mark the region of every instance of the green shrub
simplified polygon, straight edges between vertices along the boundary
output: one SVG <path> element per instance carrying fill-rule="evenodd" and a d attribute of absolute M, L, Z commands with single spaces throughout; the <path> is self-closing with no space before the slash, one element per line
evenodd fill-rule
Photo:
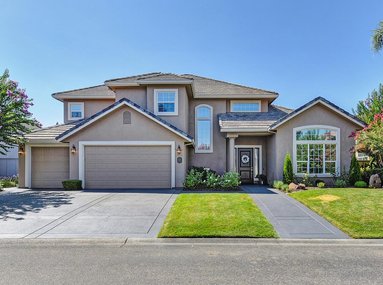
<path fill-rule="evenodd" d="M 81 190 L 82 188 L 82 181 L 80 180 L 66 180 L 61 182 L 65 190 Z"/>
<path fill-rule="evenodd" d="M 358 188 L 367 188 L 368 186 L 368 184 L 364 181 L 356 181 L 354 184 L 355 187 Z"/>
<path fill-rule="evenodd" d="M 289 184 L 293 182 L 294 178 L 292 162 L 291 157 L 289 153 L 287 153 L 284 160 L 283 173 L 283 181 L 284 183 Z"/>
<path fill-rule="evenodd" d="M 221 177 L 220 186 L 223 188 L 237 188 L 240 184 L 241 183 L 239 174 L 236 172 L 225 172 Z"/>
<path fill-rule="evenodd" d="M 353 155 L 351 160 L 349 174 L 349 181 L 348 181 L 350 185 L 353 185 L 358 181 L 362 180 L 362 178 L 360 166 L 358 161 L 357 160 L 355 155 Z"/>
<path fill-rule="evenodd" d="M 193 168 L 187 173 L 187 174 L 185 178 L 184 185 L 184 187 L 190 189 L 194 189 L 202 185 L 203 183 L 203 172 L 197 170 Z"/>
<path fill-rule="evenodd" d="M 210 188 L 218 188 L 220 185 L 221 180 L 220 176 L 219 176 L 213 172 L 208 172 L 206 178 L 205 182 L 207 187 Z"/>
<path fill-rule="evenodd" d="M 289 192 L 289 185 L 287 184 L 282 184 L 280 191 L 281 190 L 285 192 Z"/>
<path fill-rule="evenodd" d="M 327 185 L 323 182 L 319 182 L 318 184 L 317 182 L 317 187 L 322 188 L 323 188 Z"/>
<path fill-rule="evenodd" d="M 0 189 L 5 188 L 12 187 L 16 187 L 18 184 L 18 176 L 16 175 L 12 176 L 10 176 L 0 177 Z"/>
<path fill-rule="evenodd" d="M 334 182 L 334 186 L 336 182 L 338 180 L 343 180 L 346 185 L 345 187 L 349 185 L 349 174 L 345 167 L 343 167 L 343 171 L 341 173 L 338 169 L 336 172 L 337 173 L 332 173 L 333 178 Z"/>
<path fill-rule="evenodd" d="M 317 180 L 317 176 L 315 176 L 311 177 L 308 173 L 305 173 L 301 179 L 300 178 L 298 182 L 305 185 L 306 186 L 312 186 L 317 185 L 313 183 Z"/>
<path fill-rule="evenodd" d="M 283 181 L 281 181 L 277 180 L 273 182 L 273 188 L 281 190 L 282 188 L 283 183 L 284 185 Z"/>
<path fill-rule="evenodd" d="M 209 169 L 211 168 L 201 167 L 193 166 L 189 169 L 191 170 L 195 170 L 194 171 L 202 173 L 202 179 L 204 182 L 207 178 L 208 174 L 214 173 L 212 174 L 217 174 L 216 171 Z"/>
<path fill-rule="evenodd" d="M 1 186 L 3 188 L 13 187 L 17 186 L 16 182 L 8 180 L 0 180 Z"/>
<path fill-rule="evenodd" d="M 341 179 L 336 179 L 335 184 L 336 187 L 339 188 L 345 188 L 347 186 L 347 182 L 345 180 Z"/>

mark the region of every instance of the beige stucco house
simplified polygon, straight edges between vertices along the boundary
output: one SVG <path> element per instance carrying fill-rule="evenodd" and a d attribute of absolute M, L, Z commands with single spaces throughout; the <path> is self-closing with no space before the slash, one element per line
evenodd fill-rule
<path fill-rule="evenodd" d="M 60 188 L 64 179 L 81 179 L 84 188 L 158 188 L 181 187 L 188 169 L 192 166 L 208 167 L 220 173 L 227 171 L 239 171 L 243 183 L 254 183 L 260 173 L 266 175 L 269 181 L 282 178 L 283 160 L 288 151 L 292 156 L 295 175 L 308 174 L 326 180 L 334 173 L 348 167 L 351 155 L 349 151 L 355 142 L 349 136 L 353 131 L 363 128 L 365 124 L 352 115 L 323 98 L 319 97 L 294 110 L 274 105 L 278 93 L 189 74 L 150 73 L 105 81 L 103 85 L 56 93 L 51 96 L 63 103 L 64 124 L 45 128 L 28 134 L 23 153 L 19 155 L 20 186 L 35 188 Z"/>

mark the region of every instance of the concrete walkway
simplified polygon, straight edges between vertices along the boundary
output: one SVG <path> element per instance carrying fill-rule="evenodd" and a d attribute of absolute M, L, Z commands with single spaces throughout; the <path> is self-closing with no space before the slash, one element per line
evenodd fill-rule
<path fill-rule="evenodd" d="M 283 193 L 261 186 L 245 185 L 241 188 L 248 193 L 263 212 L 275 229 L 281 238 L 310 239 L 348 239 L 348 236 L 323 218 L 315 213 L 299 202 Z"/>

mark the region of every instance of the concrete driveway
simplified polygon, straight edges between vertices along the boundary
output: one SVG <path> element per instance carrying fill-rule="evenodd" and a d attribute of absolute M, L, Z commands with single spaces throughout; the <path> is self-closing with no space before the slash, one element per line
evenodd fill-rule
<path fill-rule="evenodd" d="M 175 190 L 156 190 L 99 191 L 54 191 L 30 190 L 24 191 L 16 190 L 0 194 L 0 238 L 97 238 L 114 237 L 118 238 L 141 237 L 156 237 L 176 197 Z"/>

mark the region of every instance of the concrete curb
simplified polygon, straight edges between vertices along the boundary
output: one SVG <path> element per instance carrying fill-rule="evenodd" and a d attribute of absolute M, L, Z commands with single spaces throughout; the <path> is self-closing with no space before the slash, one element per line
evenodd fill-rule
<path fill-rule="evenodd" d="M 17 244 L 21 246 L 25 245 L 38 246 L 63 246 L 67 245 L 90 246 L 109 246 L 140 245 L 222 245 L 246 245 L 261 246 L 286 245 L 327 246 L 376 246 L 383 247 L 383 239 L 300 239 L 277 239 L 255 238 L 104 238 L 82 239 L 61 239 L 0 239 L 0 247 Z"/>

